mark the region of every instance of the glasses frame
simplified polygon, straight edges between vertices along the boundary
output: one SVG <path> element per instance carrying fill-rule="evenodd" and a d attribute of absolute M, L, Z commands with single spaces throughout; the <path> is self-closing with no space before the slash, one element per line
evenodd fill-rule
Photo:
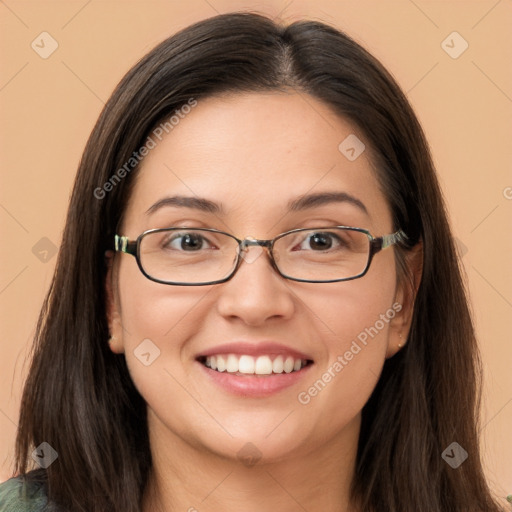
<path fill-rule="evenodd" d="M 375 237 L 366 229 L 348 226 L 337 225 L 339 226 L 326 226 L 310 228 L 298 228 L 280 234 L 273 239 L 265 240 L 246 238 L 242 240 L 229 233 L 212 228 L 199 228 L 177 227 L 152 229 L 145 231 L 138 236 L 136 240 L 129 240 L 127 236 L 114 235 L 114 251 L 132 255 L 136 258 L 137 264 L 143 275 L 150 280 L 162 284 L 180 286 L 203 286 L 224 283 L 231 279 L 237 272 L 243 259 L 242 253 L 250 246 L 259 246 L 266 249 L 272 268 L 281 276 L 286 279 L 299 282 L 316 283 L 326 283 L 348 281 L 363 277 L 368 271 L 374 256 L 382 250 L 393 245 L 407 240 L 407 236 L 401 229 L 391 234 Z M 169 231 L 185 231 L 203 231 L 212 232 L 229 236 L 238 243 L 239 249 L 236 262 L 231 273 L 223 279 L 212 281 L 195 283 L 173 282 L 161 280 L 148 275 L 141 263 L 140 252 L 141 242 L 144 237 L 151 233 Z M 291 277 L 281 272 L 274 258 L 273 249 L 275 242 L 285 236 L 302 231 L 325 230 L 334 228 L 356 231 L 363 233 L 368 237 L 370 246 L 367 264 L 362 272 L 353 277 L 330 280 L 310 280 Z"/>

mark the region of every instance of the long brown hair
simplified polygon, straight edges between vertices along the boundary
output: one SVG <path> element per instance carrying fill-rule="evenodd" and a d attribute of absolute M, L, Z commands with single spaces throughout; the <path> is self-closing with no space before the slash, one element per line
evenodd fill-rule
<path fill-rule="evenodd" d="M 123 215 L 138 169 L 136 165 L 121 179 L 111 179 L 142 145 L 158 122 L 188 102 L 224 92 L 262 91 L 291 89 L 314 96 L 359 127 L 371 147 L 375 170 L 392 212 L 394 228 L 405 230 L 411 245 L 396 248 L 398 261 L 403 265 L 405 253 L 421 240 L 423 244 L 423 274 L 416 298 L 408 343 L 402 351 L 386 362 L 376 389 L 364 408 L 352 497 L 363 511 L 424 512 L 499 511 L 484 480 L 480 459 L 477 432 L 480 368 L 474 330 L 443 200 L 425 138 L 411 107 L 392 77 L 375 58 L 342 32 L 319 22 L 301 21 L 283 27 L 257 14 L 233 13 L 214 17 L 193 25 L 162 42 L 131 69 L 113 92 L 90 136 L 80 164 L 72 194 L 56 270 L 37 325 L 32 364 L 24 389 L 16 448 L 16 472 L 26 474 L 30 467 L 30 450 L 46 441 L 59 453 L 58 460 L 45 470 L 28 473 L 44 481 L 50 498 L 66 511 L 138 511 L 151 466 L 145 403 L 133 385 L 123 356 L 113 354 L 108 347 L 109 331 L 105 311 L 105 251 L 111 249 L 115 230 Z M 467 451 L 469 458 L 455 470 L 440 455 L 454 441 Z"/>

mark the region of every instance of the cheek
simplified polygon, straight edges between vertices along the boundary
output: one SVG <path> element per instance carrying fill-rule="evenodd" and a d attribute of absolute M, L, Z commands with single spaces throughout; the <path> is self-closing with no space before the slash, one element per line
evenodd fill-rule
<path fill-rule="evenodd" d="M 128 367 L 133 380 L 140 393 L 150 402 L 153 395 L 168 387 L 172 381 L 169 372 L 174 374 L 186 359 L 191 357 L 191 349 L 187 341 L 193 338 L 201 330 L 204 313 L 204 304 L 203 297 L 208 293 L 206 289 L 165 286 L 147 279 L 136 269 L 128 268 L 124 275 L 120 275 L 121 316 L 123 328 L 123 346 Z"/>
<path fill-rule="evenodd" d="M 193 291 L 176 290 L 148 281 L 139 287 L 130 287 L 130 292 L 123 302 L 123 338 L 126 361 L 130 375 L 135 386 L 148 405 L 164 423 L 183 436 L 187 435 L 187 410 L 193 409 L 195 405 L 183 385 L 187 380 L 185 360 L 191 356 L 188 340 L 193 339 L 201 328 L 201 313 L 200 309 L 202 293 L 198 296 L 197 290 Z"/>
<path fill-rule="evenodd" d="M 134 262 L 128 262 L 133 264 L 121 269 L 120 276 L 120 288 L 122 320 L 123 324 L 125 345 L 136 348 L 132 345 L 139 343 L 146 338 L 154 339 L 155 343 L 165 346 L 168 339 L 179 339 L 177 333 L 182 332 L 185 336 L 187 330 L 197 325 L 198 310 L 197 305 L 208 290 L 191 287 L 182 287 L 165 285 L 151 281 L 142 274 Z"/>
<path fill-rule="evenodd" d="M 392 308 L 394 301 L 396 289 L 396 275 L 388 261 L 386 265 L 378 265 L 379 261 L 374 260 L 374 265 L 365 276 L 359 279 L 338 283 L 332 283 L 321 285 L 310 292 L 308 304 L 316 315 L 317 319 L 318 330 L 325 333 L 324 342 L 329 348 L 329 353 L 348 350 L 352 340 L 359 339 L 363 344 L 370 329 L 377 323 L 379 341 L 381 342 L 387 338 L 390 315 L 393 319 L 396 313 Z M 385 315 L 389 313 L 382 324 L 381 315 Z"/>
<path fill-rule="evenodd" d="M 313 307 L 318 312 L 316 329 L 326 352 L 325 360 L 322 360 L 314 376 L 306 383 L 297 397 L 297 402 L 306 408 L 312 416 L 322 415 L 320 421 L 330 425 L 342 427 L 358 414 L 370 396 L 377 382 L 385 360 L 390 325 L 397 313 L 397 304 L 393 309 L 395 292 L 395 272 L 389 272 L 389 263 L 381 274 L 378 264 L 373 272 L 360 279 L 337 284 L 330 288 L 326 286 L 319 290 Z"/>

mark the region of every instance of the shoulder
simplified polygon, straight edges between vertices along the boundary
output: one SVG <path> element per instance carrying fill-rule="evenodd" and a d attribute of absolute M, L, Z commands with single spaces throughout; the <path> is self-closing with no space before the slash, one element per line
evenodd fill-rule
<path fill-rule="evenodd" d="M 35 480 L 29 477 L 20 477 L 12 478 L 0 485 L 0 512 L 34 512 L 45 511 L 47 504 L 47 498 L 45 488 L 43 482 Z"/>

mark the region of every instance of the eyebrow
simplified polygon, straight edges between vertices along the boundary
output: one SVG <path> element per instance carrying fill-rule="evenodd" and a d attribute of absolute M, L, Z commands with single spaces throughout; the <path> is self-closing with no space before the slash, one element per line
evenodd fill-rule
<path fill-rule="evenodd" d="M 185 196 L 172 196 L 161 199 L 152 205 L 145 213 L 149 215 L 165 206 L 170 206 L 190 208 L 195 209 L 209 213 L 222 214 L 224 213 L 223 206 L 205 198 Z"/>
<path fill-rule="evenodd" d="M 368 216 L 368 211 L 364 203 L 355 197 L 345 192 L 318 192 L 320 193 L 307 194 L 290 201 L 287 205 L 287 210 L 291 212 L 301 211 L 314 208 L 333 203 L 348 203 L 358 208 Z M 163 207 L 168 206 L 181 207 L 194 209 L 208 213 L 221 214 L 225 213 L 223 206 L 220 204 L 205 198 L 186 196 L 169 196 L 161 199 L 152 205 L 145 213 L 149 215 Z"/>
<path fill-rule="evenodd" d="M 333 203 L 348 203 L 356 207 L 368 215 L 368 211 L 364 203 L 355 197 L 345 192 L 319 192 L 321 193 L 308 194 L 300 197 L 288 203 L 288 211 L 300 211 Z"/>

